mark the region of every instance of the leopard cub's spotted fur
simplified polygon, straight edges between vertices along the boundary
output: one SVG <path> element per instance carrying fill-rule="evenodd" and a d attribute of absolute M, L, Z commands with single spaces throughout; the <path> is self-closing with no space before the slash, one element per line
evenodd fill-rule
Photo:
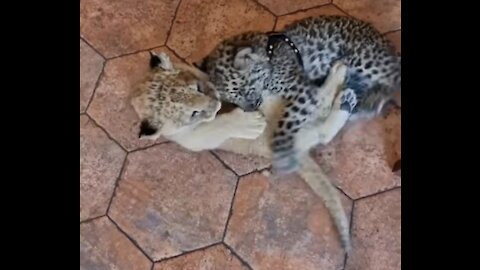
<path fill-rule="evenodd" d="M 286 27 L 284 33 L 288 40 L 276 44 L 271 58 L 267 53 L 268 33 L 247 33 L 229 39 L 220 44 L 200 65 L 203 70 L 208 73 L 222 100 L 233 103 L 248 111 L 257 109 L 267 95 L 278 95 L 285 99 L 287 103 L 282 119 L 278 121 L 278 126 L 272 140 L 273 166 L 279 174 L 297 170 L 299 156 L 294 146 L 302 141 L 297 135 L 301 129 L 316 119 L 319 113 L 316 109 L 324 100 L 317 93 L 334 62 L 339 60 L 348 66 L 347 79 L 324 125 L 331 125 L 331 133 L 321 139 L 321 143 L 328 143 L 347 121 L 362 116 L 373 116 L 378 114 L 386 102 L 393 96 L 393 92 L 400 89 L 401 81 L 401 63 L 400 56 L 396 55 L 390 42 L 369 24 L 349 17 L 333 16 L 321 16 L 300 21 Z M 295 51 L 288 45 L 293 41 L 304 65 L 300 65 Z"/>

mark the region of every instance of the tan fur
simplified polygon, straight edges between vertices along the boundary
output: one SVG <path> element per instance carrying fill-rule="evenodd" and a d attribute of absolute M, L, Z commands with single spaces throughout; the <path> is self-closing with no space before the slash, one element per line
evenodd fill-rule
<path fill-rule="evenodd" d="M 170 64 L 172 70 L 154 69 L 155 79 L 141 85 L 142 89 L 131 102 L 133 106 L 141 118 L 160 119 L 164 126 L 168 124 L 169 128 L 167 134 L 164 128 L 158 133 L 190 150 L 197 151 L 216 149 L 220 149 L 246 155 L 254 155 L 271 158 L 270 142 L 276 125 L 283 113 L 284 103 L 280 97 L 270 97 L 263 102 L 259 112 L 245 112 L 238 108 L 228 113 L 215 115 L 219 107 L 209 111 L 214 117 L 205 117 L 202 121 L 191 124 L 180 124 L 169 119 L 183 118 L 184 113 L 179 111 L 168 113 L 172 100 L 171 95 L 177 95 L 180 91 L 184 100 L 174 98 L 175 103 L 183 103 L 180 108 L 189 112 L 194 108 L 203 107 L 207 104 L 216 104 L 216 93 L 202 94 L 203 99 L 198 98 L 198 92 L 190 85 L 195 84 L 209 84 L 206 78 L 190 67 L 179 66 L 178 68 L 190 74 L 172 76 L 164 73 L 177 73 L 177 67 Z M 333 102 L 337 94 L 337 90 L 344 80 L 346 69 L 341 65 L 337 65 L 332 69 L 332 73 L 327 79 L 325 83 L 318 91 L 319 99 L 325 100 L 325 106 L 318 109 L 318 118 L 299 132 L 303 133 L 297 138 L 304 138 L 295 144 L 300 153 L 301 167 L 299 173 L 313 191 L 323 199 L 339 231 L 343 245 L 347 252 L 350 248 L 349 223 L 341 203 L 338 192 L 321 169 L 309 156 L 308 151 L 311 147 L 319 143 L 326 142 L 321 138 L 332 137 L 332 129 L 322 124 L 326 122 L 335 123 L 336 119 L 330 119 L 328 111 L 339 111 L 339 102 Z M 151 95 L 155 92 L 157 98 L 162 95 L 163 102 L 159 110 L 152 110 L 150 105 L 144 102 Z M 184 85 L 173 93 L 167 89 L 163 91 L 154 91 L 152 84 L 161 85 L 165 88 L 174 85 Z M 181 80 L 175 83 L 171 80 Z M 192 73 L 197 75 L 191 77 Z"/>

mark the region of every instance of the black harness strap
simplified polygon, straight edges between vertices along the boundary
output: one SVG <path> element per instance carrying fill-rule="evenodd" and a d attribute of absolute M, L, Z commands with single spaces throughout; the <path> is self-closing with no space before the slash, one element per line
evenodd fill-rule
<path fill-rule="evenodd" d="M 303 69 L 303 63 L 302 58 L 299 51 L 295 45 L 291 40 L 291 39 L 284 34 L 282 33 L 270 32 L 272 33 L 268 33 L 267 50 L 266 48 L 267 54 L 270 60 L 271 59 L 273 55 L 273 51 L 277 43 L 283 41 L 290 46 L 290 47 L 294 52 L 300 65 L 301 65 Z"/>

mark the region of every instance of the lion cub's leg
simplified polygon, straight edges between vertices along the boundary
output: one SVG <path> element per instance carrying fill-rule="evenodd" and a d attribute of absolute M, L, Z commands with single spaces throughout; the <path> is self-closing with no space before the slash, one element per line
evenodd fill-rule
<path fill-rule="evenodd" d="M 243 155 L 253 155 L 262 157 L 271 160 L 272 154 L 270 143 L 275 129 L 280 118 L 283 117 L 283 109 L 285 105 L 285 100 L 279 96 L 266 96 L 263 102 L 259 109 L 266 119 L 266 126 L 264 132 L 254 140 L 240 139 L 230 139 L 220 146 L 219 149 Z"/>
<path fill-rule="evenodd" d="M 261 135 L 265 128 L 266 122 L 263 116 L 260 112 L 245 112 L 240 109 L 235 109 L 234 111 L 216 116 L 214 120 L 202 123 L 192 129 L 186 130 L 167 139 L 169 139 L 176 142 L 186 148 L 193 151 L 211 150 L 217 148 L 227 140 L 231 138 L 254 139 Z"/>

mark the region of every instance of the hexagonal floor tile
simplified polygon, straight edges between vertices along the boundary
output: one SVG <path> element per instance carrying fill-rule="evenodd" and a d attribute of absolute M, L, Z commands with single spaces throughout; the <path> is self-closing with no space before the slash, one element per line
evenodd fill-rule
<path fill-rule="evenodd" d="M 310 9 L 306 11 L 302 11 L 294 13 L 295 14 L 286 15 L 278 17 L 277 22 L 275 27 L 275 31 L 279 31 L 283 29 L 287 25 L 294 22 L 305 18 L 318 16 L 323 15 L 339 15 L 346 16 L 346 14 L 333 5 L 326 5 L 321 7 L 317 8 Z"/>
<path fill-rule="evenodd" d="M 225 240 L 237 253 L 255 269 L 300 269 L 305 270 L 312 269 L 338 269 L 343 265 L 344 257 L 339 241 L 337 232 L 321 199 L 315 195 L 301 178 L 293 177 L 278 179 L 272 179 L 264 176 L 260 173 L 255 173 L 241 178 L 237 190 Z M 344 196 L 344 204 L 349 214 L 351 210 L 351 201 Z"/>
<path fill-rule="evenodd" d="M 397 52 L 401 52 L 401 31 L 397 31 L 389 33 L 386 36 L 392 41 L 396 48 Z"/>
<path fill-rule="evenodd" d="M 149 52 L 144 52 L 107 61 L 104 72 L 88 110 L 89 115 L 93 117 L 99 125 L 105 128 L 110 135 L 129 151 L 154 144 L 152 141 L 139 139 L 138 136 L 140 119 L 139 119 L 130 103 L 129 97 L 138 82 L 144 78 L 149 68 Z M 166 48 L 155 50 L 158 52 L 163 51 L 170 55 L 173 61 L 180 61 Z M 156 142 L 164 141 L 162 138 Z"/>
<path fill-rule="evenodd" d="M 385 32 L 397 30 L 401 28 L 401 0 L 334 0 L 333 2 L 350 15 L 363 20 L 370 22 L 381 32 Z"/>
<path fill-rule="evenodd" d="M 401 185 L 401 179 L 392 173 L 393 164 L 400 158 L 400 113 L 391 113 L 387 119 L 380 118 L 364 122 L 358 122 L 354 124 L 346 126 L 342 132 L 329 144 L 325 147 L 320 147 L 316 150 L 315 158 L 320 165 L 338 186 L 349 196 L 354 199 L 362 197 L 393 188 Z"/>
<path fill-rule="evenodd" d="M 262 4 L 268 8 L 272 12 L 277 15 L 281 15 L 306 9 L 312 8 L 316 6 L 327 4 L 331 2 L 330 0 L 304 0 L 300 1 L 296 0 L 258 0 L 258 2 Z"/>
<path fill-rule="evenodd" d="M 385 141 L 390 148 L 386 148 L 387 160 L 389 167 L 393 169 L 395 164 L 401 157 L 401 109 L 393 109 L 385 118 L 381 119 L 383 125 L 385 130 Z"/>
<path fill-rule="evenodd" d="M 399 188 L 395 190 L 390 191 L 357 201 L 355 203 L 353 218 L 352 234 L 353 246 L 352 252 L 349 256 L 347 261 L 346 270 L 366 269 L 373 270 L 401 270 L 401 192 Z"/>
<path fill-rule="evenodd" d="M 119 176 L 122 165 L 126 154 L 115 142 L 111 141 L 103 131 L 91 121 L 88 116 L 80 116 L 80 220 L 91 218 L 105 214 L 111 197 L 112 197 L 116 180 Z"/>
<path fill-rule="evenodd" d="M 187 59 L 188 62 L 194 62 L 199 60 L 211 52 L 220 41 L 234 35 L 249 31 L 272 31 L 275 19 L 274 16 L 252 0 L 213 0 L 209 1 L 187 0 L 183 0 L 178 10 L 167 44 L 171 49 L 178 53 L 180 57 Z M 236 16 L 232 14 L 241 14 L 241 16 Z"/>
<path fill-rule="evenodd" d="M 107 217 L 103 217 L 95 220 L 80 224 L 80 270 L 109 270 L 113 269 L 120 270 L 150 270 L 152 264 L 145 255 L 134 246 L 127 237 L 120 232 L 114 224 L 109 221 Z"/>
<path fill-rule="evenodd" d="M 394 165 L 393 170 L 396 176 L 397 174 L 400 178 L 401 176 L 401 159 L 399 159 Z"/>
<path fill-rule="evenodd" d="M 93 93 L 97 80 L 101 73 L 104 63 L 104 59 L 93 50 L 90 46 L 80 39 L 80 111 L 81 113 L 85 111 Z"/>
<path fill-rule="evenodd" d="M 263 158 L 255 156 L 248 156 L 236 154 L 230 152 L 224 151 L 215 151 L 215 154 L 230 168 L 238 175 L 243 175 L 247 174 L 256 170 L 261 170 L 269 167 L 271 163 L 268 159 Z"/>
<path fill-rule="evenodd" d="M 212 247 L 202 250 L 197 251 L 178 257 L 155 264 L 154 270 L 193 270 L 197 269 L 208 270 L 248 270 L 248 268 L 242 265 L 241 261 L 236 257 L 222 244 L 219 244 Z"/>
<path fill-rule="evenodd" d="M 208 152 L 192 153 L 172 143 L 168 143 L 129 154 L 125 168 L 110 209 L 109 214 L 117 223 L 120 227 L 136 240 L 139 244 L 154 260 L 158 260 L 177 255 L 185 251 L 196 249 L 220 241 L 222 237 L 236 183 L 236 176 L 230 171 L 225 169 L 219 161 Z"/>
<path fill-rule="evenodd" d="M 139 50 L 161 46 L 165 43 L 175 12 L 180 0 L 161 1 L 153 0 L 82 0 L 80 3 L 80 33 L 84 37 L 107 58 L 134 52 Z"/>

